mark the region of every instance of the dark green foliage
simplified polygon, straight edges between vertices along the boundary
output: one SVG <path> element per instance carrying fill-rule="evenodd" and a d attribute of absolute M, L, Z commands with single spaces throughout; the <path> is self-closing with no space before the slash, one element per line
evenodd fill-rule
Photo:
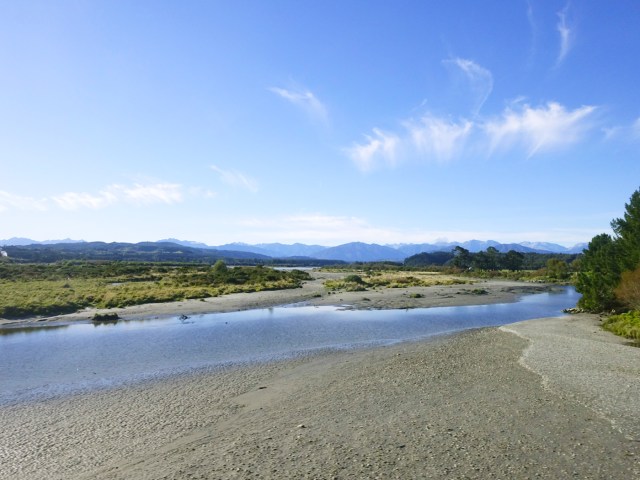
<path fill-rule="evenodd" d="M 550 279 L 559 280 L 565 280 L 569 278 L 570 274 L 569 269 L 569 265 L 565 262 L 556 258 L 552 258 L 547 261 L 546 267 L 547 275 Z"/>
<path fill-rule="evenodd" d="M 457 268 L 463 269 L 467 269 L 471 268 L 472 264 L 472 257 L 468 249 L 458 246 L 456 246 L 452 252 L 454 256 L 451 262 L 451 265 Z"/>
<path fill-rule="evenodd" d="M 424 252 L 409 257 L 405 259 L 404 264 L 407 267 L 418 267 L 439 266 L 443 266 L 454 258 L 454 254 L 451 252 L 436 252 L 428 253 Z"/>
<path fill-rule="evenodd" d="M 617 309 L 625 307 L 624 298 L 616 297 L 616 291 L 620 286 L 623 275 L 627 278 L 634 278 L 624 274 L 635 270 L 640 266 L 640 189 L 632 194 L 630 202 L 625 205 L 625 213 L 623 218 L 614 219 L 611 223 L 612 228 L 616 235 L 614 238 L 606 234 L 602 234 L 593 238 L 580 261 L 580 270 L 575 288 L 583 295 L 578 304 L 582 308 L 591 311 L 598 312 Z M 634 286 L 626 284 L 625 291 Z"/>
<path fill-rule="evenodd" d="M 517 271 L 522 269 L 524 262 L 524 255 L 521 253 L 513 250 L 509 250 L 504 256 L 501 261 L 503 268 L 513 271 Z"/>
<path fill-rule="evenodd" d="M 420 253 L 407 258 L 404 263 L 405 268 L 419 268 L 444 266 L 463 271 L 472 269 L 476 271 L 491 271 L 506 270 L 515 271 L 544 269 L 552 259 L 554 268 L 552 279 L 561 280 L 567 280 L 573 269 L 571 265 L 577 258 L 578 254 L 557 254 L 523 253 L 511 250 L 505 254 L 490 246 L 487 251 L 472 253 L 457 245 L 451 252 Z M 541 274 L 546 276 L 546 271 Z M 559 272 L 564 272 L 560 276 Z"/>
<path fill-rule="evenodd" d="M 611 223 L 612 228 L 617 237 L 616 242 L 619 248 L 618 255 L 618 259 L 620 266 L 623 271 L 636 269 L 640 264 L 640 189 L 632 194 L 629 203 L 625 204 L 625 212 L 623 218 L 614 219 Z"/>
<path fill-rule="evenodd" d="M 120 319 L 119 315 L 116 313 L 107 313 L 101 314 L 97 313 L 93 316 L 92 321 L 95 322 L 105 322 L 109 323 L 116 322 Z"/>
<path fill-rule="evenodd" d="M 363 285 L 367 283 L 358 275 L 353 274 L 346 276 L 343 280 L 344 282 L 348 282 L 355 283 Z"/>
<path fill-rule="evenodd" d="M 614 309 L 618 306 L 614 291 L 620 280 L 621 275 L 617 243 L 607 234 L 600 234 L 592 239 L 581 261 L 581 270 L 578 274 L 576 285 L 577 291 L 583 294 L 577 305 L 587 310 L 596 312 Z"/>

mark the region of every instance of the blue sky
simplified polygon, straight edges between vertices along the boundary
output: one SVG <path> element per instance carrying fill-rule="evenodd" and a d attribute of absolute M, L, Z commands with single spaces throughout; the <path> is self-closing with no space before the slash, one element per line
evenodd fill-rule
<path fill-rule="evenodd" d="M 622 215 L 627 200 L 640 183 L 640 4 L 632 1 L 378 1 L 374 0 L 306 1 L 1 1 L 0 11 L 0 238 L 23 236 L 39 240 L 63 238 L 131 242 L 175 237 L 216 245 L 234 241 L 336 244 L 355 241 L 385 244 L 468 240 L 549 241 L 571 246 L 608 230 L 611 219 Z"/>

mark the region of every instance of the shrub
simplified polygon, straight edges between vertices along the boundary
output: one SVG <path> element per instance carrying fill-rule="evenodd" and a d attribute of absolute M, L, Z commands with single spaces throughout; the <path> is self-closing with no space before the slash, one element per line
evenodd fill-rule
<path fill-rule="evenodd" d="M 603 328 L 615 334 L 640 342 L 640 311 L 635 310 L 625 313 L 611 316 L 603 322 Z"/>
<path fill-rule="evenodd" d="M 629 308 L 636 310 L 640 310 L 640 267 L 632 271 L 626 271 L 622 273 L 621 280 L 614 292 L 617 299 Z"/>
<path fill-rule="evenodd" d="M 101 314 L 97 313 L 93 316 L 92 321 L 95 322 L 115 322 L 120 319 L 119 315 L 116 313 L 107 313 Z"/>

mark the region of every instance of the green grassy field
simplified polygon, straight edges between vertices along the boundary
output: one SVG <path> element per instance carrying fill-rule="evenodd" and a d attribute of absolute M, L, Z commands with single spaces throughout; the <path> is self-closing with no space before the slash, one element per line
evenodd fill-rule
<path fill-rule="evenodd" d="M 302 282 L 310 278 L 308 274 L 299 270 L 281 271 L 266 267 L 228 267 L 220 261 L 214 265 L 122 262 L 84 262 L 67 261 L 51 264 L 24 264 L 0 263 L 0 318 L 21 318 L 40 315 L 51 315 L 74 312 L 87 307 L 110 308 L 151 303 L 213 297 L 230 293 L 295 288 L 300 287 Z"/>

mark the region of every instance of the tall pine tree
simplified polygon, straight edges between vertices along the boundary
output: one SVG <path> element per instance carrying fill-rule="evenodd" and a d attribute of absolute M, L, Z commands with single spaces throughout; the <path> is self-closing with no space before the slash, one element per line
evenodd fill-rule
<path fill-rule="evenodd" d="M 614 219 L 611 224 L 615 237 L 604 234 L 594 237 L 585 251 L 575 288 L 583 295 L 577 305 L 591 311 L 604 311 L 619 307 L 623 303 L 616 297 L 615 290 L 619 286 L 623 273 L 633 271 L 640 267 L 640 190 L 636 190 L 631 197 L 629 203 L 625 204 L 625 212 L 623 218 Z"/>

